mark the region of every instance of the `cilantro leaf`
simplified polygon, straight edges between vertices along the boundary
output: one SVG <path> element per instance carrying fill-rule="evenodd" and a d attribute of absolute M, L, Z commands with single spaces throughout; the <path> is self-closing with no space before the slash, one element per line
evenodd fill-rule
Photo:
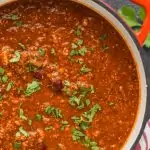
<path fill-rule="evenodd" d="M 85 102 L 87 106 L 89 106 L 91 102 L 89 99 L 85 99 L 87 100 Z"/>
<path fill-rule="evenodd" d="M 78 39 L 80 40 L 76 40 L 78 41 L 76 42 L 78 46 L 82 46 L 84 42 L 83 39 Z"/>
<path fill-rule="evenodd" d="M 78 25 L 74 32 L 75 35 L 77 36 L 81 36 L 82 34 L 81 26 L 79 25 Z"/>
<path fill-rule="evenodd" d="M 2 118 L 3 114 L 3 112 L 0 112 L 0 120 Z"/>
<path fill-rule="evenodd" d="M 45 56 L 46 52 L 43 48 L 39 48 L 38 51 L 40 56 Z"/>
<path fill-rule="evenodd" d="M 22 134 L 26 137 L 30 136 L 29 135 L 29 133 L 22 127 L 20 127 L 19 130 L 20 133 Z"/>
<path fill-rule="evenodd" d="M 15 142 L 14 145 L 14 150 L 19 150 L 21 147 L 21 142 Z"/>
<path fill-rule="evenodd" d="M 19 117 L 23 120 L 27 120 L 27 118 L 24 114 L 24 110 L 23 109 L 19 109 Z"/>
<path fill-rule="evenodd" d="M 82 47 L 79 51 L 79 53 L 81 56 L 85 56 L 86 52 L 87 52 L 87 48 L 86 47 Z"/>
<path fill-rule="evenodd" d="M 85 66 L 87 65 L 82 65 L 84 66 L 80 69 L 80 73 L 84 74 L 88 73 L 92 71 L 93 70 L 87 67 Z"/>
<path fill-rule="evenodd" d="M 19 62 L 19 61 L 21 57 L 20 52 L 19 51 L 15 51 L 15 57 L 9 60 L 10 63 L 14 63 Z"/>
<path fill-rule="evenodd" d="M 26 49 L 25 45 L 21 43 L 18 43 L 18 44 L 24 51 Z"/>
<path fill-rule="evenodd" d="M 150 33 L 149 33 L 144 43 L 144 47 L 145 46 L 148 48 L 150 48 Z"/>
<path fill-rule="evenodd" d="M 40 114 L 36 114 L 35 117 L 35 118 L 37 121 L 41 121 L 43 118 L 44 117 Z"/>
<path fill-rule="evenodd" d="M 47 126 L 47 128 L 46 126 L 44 130 L 47 131 L 52 130 L 54 128 L 51 126 Z"/>
<path fill-rule="evenodd" d="M 82 131 L 75 129 L 77 128 L 73 128 L 72 131 L 72 137 L 73 141 L 77 141 L 81 140 L 82 137 L 85 137 L 85 134 L 81 132 Z"/>
<path fill-rule="evenodd" d="M 36 81 L 32 81 L 32 83 L 28 83 L 27 86 L 27 87 L 24 93 L 26 97 L 27 96 L 30 96 L 34 93 L 40 90 L 41 88 L 40 87 L 40 83 Z"/>
<path fill-rule="evenodd" d="M 4 76 L 3 75 L 1 79 L 3 83 L 7 83 L 8 79 L 8 77 L 9 76 L 5 75 Z"/>
<path fill-rule="evenodd" d="M 79 98 L 75 96 L 71 96 L 69 99 L 69 102 L 71 106 L 75 106 L 76 104 L 79 105 L 80 103 L 80 99 Z"/>
<path fill-rule="evenodd" d="M 38 69 L 36 66 L 30 63 L 28 64 L 27 65 L 27 71 L 30 72 L 36 72 Z"/>
<path fill-rule="evenodd" d="M 50 53 L 52 54 L 50 55 L 56 56 L 56 52 L 55 48 L 51 48 Z"/>
<path fill-rule="evenodd" d="M 19 18 L 16 14 L 8 14 L 3 17 L 3 18 L 15 21 L 16 20 L 20 19 Z"/>
<path fill-rule="evenodd" d="M 11 90 L 11 89 L 14 85 L 14 83 L 13 82 L 9 82 L 6 88 L 6 90 L 7 92 Z"/>
<path fill-rule="evenodd" d="M 119 12 L 120 16 L 124 18 L 124 19 L 130 27 L 136 27 L 134 26 L 138 27 L 141 27 L 141 25 L 142 24 L 138 23 L 136 15 L 136 13 L 135 9 L 129 6 L 125 5 L 121 7 L 118 12 Z"/>
<path fill-rule="evenodd" d="M 67 127 L 69 126 L 68 121 L 61 121 L 62 126 L 61 127 L 61 131 L 62 131 Z"/>
<path fill-rule="evenodd" d="M 51 114 L 56 118 L 62 118 L 63 117 L 62 112 L 59 108 L 56 108 L 52 106 L 48 106 L 45 108 L 45 112 L 49 115 Z"/>
<path fill-rule="evenodd" d="M 3 99 L 3 97 L 0 93 L 0 101 L 4 100 Z"/>
<path fill-rule="evenodd" d="M 70 86 L 70 82 L 68 80 L 64 80 L 63 84 L 68 87 Z"/>
<path fill-rule="evenodd" d="M 21 21 L 18 20 L 14 21 L 14 24 L 18 27 L 20 27 L 24 25 L 25 24 Z"/>
<path fill-rule="evenodd" d="M 75 56 L 79 54 L 79 51 L 74 49 L 70 52 L 70 56 Z"/>
<path fill-rule="evenodd" d="M 101 150 L 101 148 L 99 148 L 97 142 L 91 140 L 89 137 L 85 136 L 84 139 L 84 144 L 87 148 L 91 148 L 91 150 Z"/>
<path fill-rule="evenodd" d="M 72 43 L 71 46 L 72 50 L 73 49 L 79 48 L 77 47 L 79 46 L 74 43 Z"/>
<path fill-rule="evenodd" d="M 142 7 L 141 6 L 138 10 L 138 15 L 140 20 L 143 21 L 144 20 L 146 16 L 146 12 L 144 8 Z"/>
<path fill-rule="evenodd" d="M 104 34 L 102 35 L 101 35 L 99 39 L 103 41 L 104 40 L 108 37 L 108 34 Z"/>
<path fill-rule="evenodd" d="M 1 66 L 0 68 L 0 75 L 2 75 L 6 72 L 5 71 Z"/>
<path fill-rule="evenodd" d="M 29 119 L 28 121 L 28 125 L 30 125 L 31 127 L 32 123 L 32 120 Z"/>
<path fill-rule="evenodd" d="M 93 119 L 98 111 L 102 110 L 100 105 L 99 104 L 95 104 L 91 109 L 83 114 L 83 115 L 88 122 L 92 122 Z"/>

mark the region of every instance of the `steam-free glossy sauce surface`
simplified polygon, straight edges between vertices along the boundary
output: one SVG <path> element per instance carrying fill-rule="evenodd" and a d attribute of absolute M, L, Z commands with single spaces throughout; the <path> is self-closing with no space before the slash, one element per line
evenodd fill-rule
<path fill-rule="evenodd" d="M 139 99 L 139 85 L 136 68 L 132 57 L 127 46 L 121 37 L 113 27 L 104 19 L 88 9 L 69 1 L 50 0 L 46 1 L 34 0 L 36 1 L 14 3 L 10 5 L 0 8 L 0 150 L 20 149 L 25 150 L 75 150 L 89 149 L 96 150 L 119 150 L 126 140 L 130 133 L 135 120 Z"/>

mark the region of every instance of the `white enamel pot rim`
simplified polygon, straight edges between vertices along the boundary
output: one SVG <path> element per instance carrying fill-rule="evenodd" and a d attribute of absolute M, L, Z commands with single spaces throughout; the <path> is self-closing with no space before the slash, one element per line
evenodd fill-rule
<path fill-rule="evenodd" d="M 122 148 L 120 149 L 124 150 L 128 150 L 132 149 L 135 142 L 141 130 L 144 119 L 146 109 L 147 99 L 147 89 L 146 78 L 144 68 L 140 54 L 139 50 L 141 49 L 141 48 L 136 38 L 128 26 L 122 21 L 118 15 L 102 2 L 101 2 L 97 0 L 70 0 L 85 6 L 91 9 L 97 13 L 98 14 L 104 17 L 120 34 L 124 39 L 130 50 L 136 64 L 137 69 L 139 78 L 140 87 L 139 106 L 137 115 L 136 120 L 134 124 L 133 128 L 126 142 Z M 10 3 L 18 0 L 0 0 L 0 6 Z"/>

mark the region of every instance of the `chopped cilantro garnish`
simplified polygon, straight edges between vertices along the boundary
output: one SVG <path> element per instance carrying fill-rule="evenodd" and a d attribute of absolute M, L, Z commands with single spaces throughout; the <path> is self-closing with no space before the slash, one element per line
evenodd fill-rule
<path fill-rule="evenodd" d="M 45 131 L 48 131 L 53 129 L 53 127 L 51 126 L 47 126 L 46 128 L 45 126 Z"/>
<path fill-rule="evenodd" d="M 14 150 L 18 150 L 21 149 L 21 142 L 15 142 L 14 145 Z"/>
<path fill-rule="evenodd" d="M 69 102 L 71 106 L 75 106 L 77 104 L 79 107 L 80 103 L 80 98 L 79 98 L 75 96 L 71 96 L 69 99 Z"/>
<path fill-rule="evenodd" d="M 27 120 L 27 118 L 24 114 L 24 110 L 23 109 L 19 109 L 19 117 L 23 120 Z"/>
<path fill-rule="evenodd" d="M 74 50 L 74 49 L 70 52 L 70 56 L 75 56 L 79 54 L 79 51 L 78 50 Z"/>
<path fill-rule="evenodd" d="M 61 127 L 61 131 L 62 131 L 67 127 L 69 126 L 68 121 L 61 121 L 62 126 Z"/>
<path fill-rule="evenodd" d="M 21 21 L 17 20 L 18 21 L 14 21 L 14 24 L 18 27 L 20 27 L 24 25 L 25 24 Z"/>
<path fill-rule="evenodd" d="M 82 47 L 79 51 L 79 53 L 81 56 L 85 56 L 86 52 L 87 52 L 87 48 L 86 47 Z"/>
<path fill-rule="evenodd" d="M 89 93 L 93 94 L 95 91 L 93 85 L 89 86 L 91 87 L 86 87 L 80 86 L 79 91 L 80 89 L 80 91 L 84 97 Z"/>
<path fill-rule="evenodd" d="M 83 119 L 76 116 L 72 116 L 74 117 L 71 117 L 72 121 L 73 119 L 76 124 L 80 124 L 82 120 Z"/>
<path fill-rule="evenodd" d="M 109 102 L 108 105 L 111 106 L 115 105 L 114 102 Z"/>
<path fill-rule="evenodd" d="M 16 131 L 16 137 L 20 137 L 21 135 L 22 134 L 18 131 L 17 133 Z"/>
<path fill-rule="evenodd" d="M 3 96 L 1 94 L 0 96 L 0 101 L 4 100 L 3 99 Z"/>
<path fill-rule="evenodd" d="M 95 116 L 97 112 L 102 110 L 100 105 L 99 104 L 95 104 L 91 109 L 83 114 L 83 115 L 86 119 L 86 121 L 91 122 L 92 122 L 92 121 Z"/>
<path fill-rule="evenodd" d="M 18 43 L 18 44 L 24 51 L 26 49 L 25 45 L 21 43 Z"/>
<path fill-rule="evenodd" d="M 91 148 L 91 150 L 100 150 L 100 148 L 98 146 L 97 142 L 91 140 L 89 137 L 85 136 L 84 139 L 84 144 L 87 148 Z"/>
<path fill-rule="evenodd" d="M 78 125 L 79 125 L 79 127 L 83 130 L 85 130 L 90 127 L 91 121 L 92 123 L 94 116 L 95 118 L 96 113 L 101 110 L 101 107 L 97 104 L 95 104 L 89 111 L 85 112 L 79 117 L 74 116 L 70 119 L 74 120 L 74 123 Z"/>
<path fill-rule="evenodd" d="M 81 36 L 82 34 L 81 26 L 79 25 L 78 25 L 74 32 L 75 35 L 77 36 Z"/>
<path fill-rule="evenodd" d="M 65 87 L 61 90 L 67 95 L 70 96 L 71 94 L 71 92 L 70 88 L 66 87 L 68 86 L 63 86 Z"/>
<path fill-rule="evenodd" d="M 3 18 L 15 21 L 16 20 L 20 19 L 19 18 L 16 14 L 8 14 L 3 17 Z"/>
<path fill-rule="evenodd" d="M 22 127 L 20 127 L 19 130 L 20 133 L 22 134 L 26 137 L 30 136 L 29 135 L 29 133 Z"/>
<path fill-rule="evenodd" d="M 107 34 L 103 34 L 100 38 L 100 40 L 104 40 L 109 36 Z"/>
<path fill-rule="evenodd" d="M 49 106 L 45 108 L 45 112 L 49 115 L 51 114 L 56 118 L 62 118 L 63 116 L 62 115 L 62 111 L 58 108 L 56 108 L 52 106 Z"/>
<path fill-rule="evenodd" d="M 86 87 L 80 86 L 78 90 L 78 91 L 72 93 L 72 94 L 69 98 L 69 102 L 71 106 L 77 106 L 77 109 L 83 109 L 85 106 L 85 104 L 88 105 L 90 105 L 85 103 L 90 103 L 89 101 L 91 100 L 87 100 L 86 97 L 89 93 L 90 94 L 94 93 L 94 87 L 91 85 L 90 87 Z"/>
<path fill-rule="evenodd" d="M 72 131 L 72 137 L 73 141 L 80 141 L 82 137 L 86 137 L 84 136 L 86 135 L 79 130 L 75 128 L 73 128 Z"/>
<path fill-rule="evenodd" d="M 78 59 L 75 61 L 81 65 L 84 63 L 83 60 Z"/>
<path fill-rule="evenodd" d="M 89 128 L 90 126 L 90 122 L 85 121 L 83 117 L 82 116 L 80 117 L 73 116 L 71 119 L 73 120 L 75 124 L 79 125 L 79 127 L 83 130 L 85 130 Z"/>
<path fill-rule="evenodd" d="M 80 110 L 84 108 L 85 106 L 83 102 L 81 102 L 79 106 L 76 108 Z"/>
<path fill-rule="evenodd" d="M 9 82 L 6 89 L 7 92 L 11 90 L 11 89 L 14 85 L 14 83 L 13 82 Z"/>
<path fill-rule="evenodd" d="M 31 127 L 32 123 L 32 120 L 29 119 L 28 121 L 28 125 L 30 125 Z"/>
<path fill-rule="evenodd" d="M 15 53 L 15 57 L 9 60 L 9 62 L 14 63 L 19 62 L 19 61 L 21 57 L 20 52 L 19 51 L 15 51 L 14 55 Z"/>
<path fill-rule="evenodd" d="M 37 71 L 37 67 L 30 63 L 27 65 L 27 68 L 28 72 L 36 72 Z"/>
<path fill-rule="evenodd" d="M 27 86 L 27 87 L 24 93 L 26 97 L 27 96 L 30 96 L 34 93 L 40 90 L 41 88 L 40 87 L 40 83 L 36 81 L 32 81 L 32 83 L 28 83 Z"/>
<path fill-rule="evenodd" d="M 83 66 L 80 70 L 80 73 L 84 74 L 88 73 L 92 71 L 93 70 L 89 68 L 84 65 Z"/>
<path fill-rule="evenodd" d="M 6 72 L 5 71 L 1 66 L 0 68 L 0 75 L 2 75 Z"/>
<path fill-rule="evenodd" d="M 54 56 L 56 56 L 56 52 L 55 48 L 51 48 L 50 53 Z"/>
<path fill-rule="evenodd" d="M 80 39 L 76 42 L 78 46 L 82 46 L 84 42 L 83 39 Z"/>
<path fill-rule="evenodd" d="M 64 85 L 69 87 L 70 86 L 70 82 L 68 80 L 64 80 Z"/>
<path fill-rule="evenodd" d="M 91 102 L 90 101 L 89 99 L 86 99 L 85 102 L 87 106 L 89 106 Z"/>
<path fill-rule="evenodd" d="M 72 47 L 71 45 L 72 49 L 74 49 L 79 48 L 77 47 L 79 46 L 74 43 L 72 43 Z"/>
<path fill-rule="evenodd" d="M 3 75 L 1 79 L 3 83 L 7 83 L 8 79 L 8 77 L 9 76 L 5 75 L 4 76 Z"/>
<path fill-rule="evenodd" d="M 0 112 L 0 120 L 2 118 L 3 114 L 3 112 Z"/>
<path fill-rule="evenodd" d="M 46 52 L 43 48 L 39 48 L 38 51 L 40 56 L 45 56 Z"/>
<path fill-rule="evenodd" d="M 82 142 L 86 147 L 91 149 L 92 150 L 101 150 L 98 145 L 97 142 L 93 141 L 82 132 L 79 130 L 75 128 L 73 128 L 72 131 L 72 137 L 73 141 Z"/>
<path fill-rule="evenodd" d="M 103 46 L 103 51 L 107 50 L 108 49 L 110 48 L 106 45 Z"/>
<path fill-rule="evenodd" d="M 43 118 L 41 114 L 37 114 L 36 113 L 35 118 L 37 121 L 41 121 Z"/>

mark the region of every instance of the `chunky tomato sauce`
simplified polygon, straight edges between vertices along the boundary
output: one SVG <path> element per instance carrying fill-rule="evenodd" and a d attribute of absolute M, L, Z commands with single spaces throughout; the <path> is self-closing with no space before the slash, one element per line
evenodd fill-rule
<path fill-rule="evenodd" d="M 0 9 L 0 150 L 20 149 L 25 150 L 80 150 L 84 149 L 101 150 L 118 150 L 122 147 L 130 133 L 134 123 L 137 111 L 139 100 L 139 85 L 135 63 L 125 42 L 115 29 L 104 19 L 88 9 L 69 1 L 53 0 L 29 0 L 31 1 L 13 3 Z"/>

